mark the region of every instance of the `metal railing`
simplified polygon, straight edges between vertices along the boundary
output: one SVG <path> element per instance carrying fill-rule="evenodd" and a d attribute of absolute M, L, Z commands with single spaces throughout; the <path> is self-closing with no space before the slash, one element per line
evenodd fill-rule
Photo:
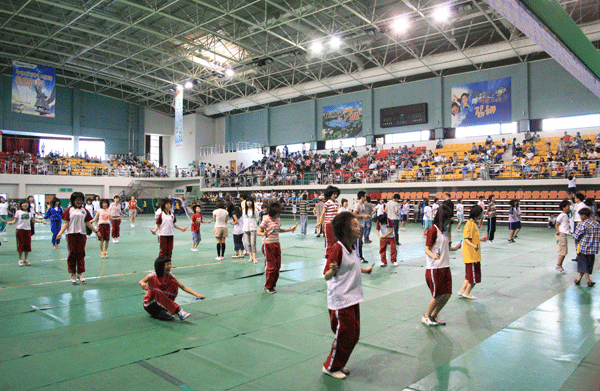
<path fill-rule="evenodd" d="M 200 156 L 204 156 L 216 154 L 232 152 L 248 150 L 255 149 L 262 150 L 263 145 L 258 143 L 240 142 L 227 142 L 229 143 L 201 146 L 199 152 Z"/>

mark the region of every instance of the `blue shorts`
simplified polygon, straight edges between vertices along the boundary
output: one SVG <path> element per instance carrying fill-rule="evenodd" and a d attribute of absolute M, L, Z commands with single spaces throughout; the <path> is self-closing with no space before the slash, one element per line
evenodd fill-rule
<path fill-rule="evenodd" d="M 567 194 L 571 194 L 575 195 L 577 192 L 577 188 L 575 187 L 569 187 L 567 190 Z"/>
<path fill-rule="evenodd" d="M 509 222 L 509 230 L 513 231 L 521 228 L 521 221 L 517 221 L 519 222 Z"/>
<path fill-rule="evenodd" d="M 192 240 L 195 244 L 196 243 L 201 241 L 201 235 L 200 231 L 191 231 L 192 235 Z"/>
<path fill-rule="evenodd" d="M 433 220 L 424 219 L 423 222 L 423 227 L 427 229 L 431 228 L 433 224 L 432 225 Z"/>
<path fill-rule="evenodd" d="M 457 216 L 460 222 L 464 222 L 464 214 L 457 214 Z"/>
<path fill-rule="evenodd" d="M 401 217 L 401 221 L 406 222 L 408 219 L 408 215 L 404 214 L 402 214 Z"/>

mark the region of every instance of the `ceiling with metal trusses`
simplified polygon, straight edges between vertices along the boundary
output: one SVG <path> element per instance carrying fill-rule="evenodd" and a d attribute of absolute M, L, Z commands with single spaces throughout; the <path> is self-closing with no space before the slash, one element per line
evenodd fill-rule
<path fill-rule="evenodd" d="M 542 58 L 545 54 L 482 0 L 178 0 L 4 0 L 0 4 L 0 73 L 10 76 L 12 60 L 56 67 L 58 84 L 106 95 L 172 115 L 174 90 L 177 84 L 193 81 L 193 87 L 184 91 L 184 114 L 196 112 L 215 116 L 363 89 Z M 595 45 L 600 41 L 600 0 L 559 0 L 562 5 Z M 435 13 L 441 5 L 449 7 L 449 19 L 439 21 Z M 393 28 L 400 15 L 409 23 L 404 32 Z M 313 51 L 317 41 L 324 46 L 320 54 Z M 333 36 L 339 38 L 338 47 L 332 47 L 330 41 Z"/>

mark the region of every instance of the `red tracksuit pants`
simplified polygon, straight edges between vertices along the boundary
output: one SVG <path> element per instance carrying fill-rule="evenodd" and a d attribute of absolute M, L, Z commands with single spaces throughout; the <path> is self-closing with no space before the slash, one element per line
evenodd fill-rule
<path fill-rule="evenodd" d="M 147 301 L 144 301 L 144 308 L 151 316 L 155 317 L 159 316 L 161 310 L 167 310 L 169 313 L 174 314 L 178 313 L 180 309 L 179 305 L 173 300 L 173 296 L 156 290 L 150 290 L 151 294 Z"/>
<path fill-rule="evenodd" d="M 325 257 L 326 259 L 330 249 L 337 241 L 334 234 L 332 225 L 329 223 L 324 223 L 323 225 L 323 229 L 325 240 Z"/>
<path fill-rule="evenodd" d="M 163 256 L 164 255 L 170 258 L 171 260 L 173 250 L 174 236 L 170 235 L 171 236 L 159 236 L 159 256 Z"/>
<path fill-rule="evenodd" d="M 386 254 L 387 250 L 387 246 L 389 243 L 390 247 L 391 262 L 397 262 L 397 251 L 396 247 L 395 238 L 392 236 L 390 237 L 380 239 L 380 256 L 382 264 L 387 264 Z"/>
<path fill-rule="evenodd" d="M 67 241 L 69 254 L 67 259 L 68 271 L 71 274 L 79 273 L 80 274 L 85 272 L 85 249 L 87 238 L 86 234 L 77 234 L 67 234 Z"/>
<path fill-rule="evenodd" d="M 359 339 L 360 331 L 360 314 L 359 303 L 352 306 L 338 310 L 329 310 L 331 329 L 335 334 L 335 338 L 329 355 L 323 365 L 327 369 L 332 372 L 340 371 L 346 364 L 353 350 Z"/>
<path fill-rule="evenodd" d="M 262 245 L 262 250 L 265 257 L 266 282 L 264 287 L 267 289 L 275 288 L 279 276 L 281 265 L 281 252 L 280 243 L 268 243 Z"/>
<path fill-rule="evenodd" d="M 112 219 L 111 222 L 112 229 L 111 230 L 112 238 L 114 239 L 118 239 L 120 236 L 120 231 L 121 219 Z"/>

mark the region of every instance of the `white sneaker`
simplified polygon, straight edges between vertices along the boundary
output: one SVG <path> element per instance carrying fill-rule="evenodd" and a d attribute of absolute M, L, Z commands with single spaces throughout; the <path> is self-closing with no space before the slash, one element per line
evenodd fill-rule
<path fill-rule="evenodd" d="M 182 321 L 189 317 L 191 314 L 184 311 L 185 310 L 180 309 L 180 310 L 177 315 L 178 315 L 181 321 Z"/>
<path fill-rule="evenodd" d="M 437 326 L 438 324 L 432 319 L 428 317 L 423 316 L 421 320 L 425 325 L 432 326 Z"/>
<path fill-rule="evenodd" d="M 130 227 L 133 228 L 135 227 L 135 224 L 130 224 Z"/>
<path fill-rule="evenodd" d="M 493 240 L 488 240 L 488 244 L 489 243 L 493 244 L 494 243 Z"/>
<path fill-rule="evenodd" d="M 119 239 L 117 239 L 119 238 L 115 239 L 114 243 L 119 243 Z"/>
<path fill-rule="evenodd" d="M 231 256 L 233 257 L 231 258 L 239 258 L 240 256 L 235 254 Z"/>
<path fill-rule="evenodd" d="M 77 279 L 81 282 L 85 282 L 85 279 L 81 273 L 80 273 L 78 274 L 77 275 Z"/>
<path fill-rule="evenodd" d="M 30 266 L 31 265 L 30 261 L 26 260 L 24 261 L 26 266 Z"/>
<path fill-rule="evenodd" d="M 20 261 L 19 259 L 18 264 L 20 267 L 24 266 L 24 263 L 21 259 Z"/>
<path fill-rule="evenodd" d="M 77 281 L 76 276 L 75 274 L 71 274 L 70 279 L 70 280 L 74 285 Z"/>
<path fill-rule="evenodd" d="M 341 371 L 331 372 L 328 370 L 323 366 L 323 370 L 322 368 L 323 373 L 337 379 L 344 379 L 346 378 L 346 374 L 345 374 Z"/>
<path fill-rule="evenodd" d="M 382 262 L 381 262 L 379 266 L 381 267 L 385 267 L 388 265 L 386 264 Z"/>
<path fill-rule="evenodd" d="M 217 260 L 221 260 L 221 258 L 222 257 L 218 256 L 214 259 Z"/>
<path fill-rule="evenodd" d="M 192 252 L 196 252 L 199 251 L 198 248 L 192 248 L 191 250 Z"/>
<path fill-rule="evenodd" d="M 117 243 L 117 239 L 115 239 L 113 238 L 112 242 L 115 243 Z"/>
<path fill-rule="evenodd" d="M 398 266 L 398 262 L 391 262 L 391 266 L 397 267 Z"/>

